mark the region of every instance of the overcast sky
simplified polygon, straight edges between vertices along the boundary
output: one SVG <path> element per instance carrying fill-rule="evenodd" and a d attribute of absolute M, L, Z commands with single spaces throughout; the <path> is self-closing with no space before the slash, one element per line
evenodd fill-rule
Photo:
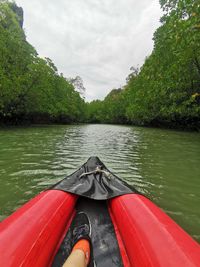
<path fill-rule="evenodd" d="M 36 0 L 32 1 L 22 0 L 16 0 L 17 4 L 23 8 L 25 17 L 24 26 L 28 41 L 34 46 L 41 57 L 48 57 L 52 59 L 59 71 L 63 73 L 66 77 L 74 77 L 78 75 L 82 77 L 86 91 L 86 100 L 103 99 L 109 91 L 114 88 L 119 88 L 125 84 L 125 79 L 128 75 L 131 66 L 141 66 L 146 56 L 150 55 L 153 45 L 152 37 L 155 30 L 159 25 L 159 19 L 162 13 L 160 9 L 158 0 L 56 0 Z"/>

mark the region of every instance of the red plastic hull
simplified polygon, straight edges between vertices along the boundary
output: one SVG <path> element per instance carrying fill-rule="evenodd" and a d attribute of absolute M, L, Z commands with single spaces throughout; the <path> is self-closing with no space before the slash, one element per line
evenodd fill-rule
<path fill-rule="evenodd" d="M 109 208 L 113 223 L 118 230 L 116 234 L 121 241 L 121 246 L 124 246 L 126 253 L 122 255 L 124 266 L 145 267 L 189 267 L 200 266 L 200 245 L 196 242 L 179 226 L 167 215 L 147 198 L 141 195 L 132 194 L 114 198 L 109 203 Z M 127 257 L 128 255 L 129 262 L 127 262 Z"/>
<path fill-rule="evenodd" d="M 185 267 L 200 266 L 200 245 L 196 242 L 168 216 L 152 202 L 143 196 L 135 194 L 120 196 L 108 201 L 109 210 L 116 234 L 124 266 L 143 267 Z M 71 194 L 55 190 L 50 190 L 41 193 L 18 210 L 0 224 L 0 266 L 12 267 L 21 266 L 31 267 L 35 266 L 39 267 L 50 266 L 57 250 L 74 216 L 77 197 Z"/>
<path fill-rule="evenodd" d="M 3 267 L 39 267 L 50 266 L 59 244 L 62 240 L 64 233 L 66 232 L 73 215 L 77 198 L 76 196 L 61 191 L 51 190 L 43 192 L 27 203 L 0 224 L 0 266 Z"/>

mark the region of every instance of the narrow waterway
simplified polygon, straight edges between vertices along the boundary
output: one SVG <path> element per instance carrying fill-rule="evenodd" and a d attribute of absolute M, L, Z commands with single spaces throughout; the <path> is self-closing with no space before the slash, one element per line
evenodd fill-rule
<path fill-rule="evenodd" d="M 53 126 L 48 126 L 0 129 L 0 218 L 1 220 L 10 214 L 17 208 L 40 191 L 55 183 L 78 168 L 91 156 L 98 156 L 105 164 L 108 168 L 130 184 L 135 186 L 138 190 L 148 196 L 166 212 L 191 235 L 200 242 L 200 133 L 181 132 L 169 130 L 125 126 L 105 125 L 88 125 L 58 126 Z"/>

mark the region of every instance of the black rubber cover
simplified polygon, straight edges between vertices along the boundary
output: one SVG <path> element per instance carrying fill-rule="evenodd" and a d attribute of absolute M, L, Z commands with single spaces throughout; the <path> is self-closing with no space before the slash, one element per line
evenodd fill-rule
<path fill-rule="evenodd" d="M 134 188 L 130 186 L 108 170 L 98 157 L 91 157 L 82 167 L 72 174 L 68 176 L 58 183 L 51 188 L 52 189 L 62 190 L 63 191 L 72 193 L 81 196 L 96 200 L 107 200 L 117 196 L 133 193 L 138 193 Z"/>

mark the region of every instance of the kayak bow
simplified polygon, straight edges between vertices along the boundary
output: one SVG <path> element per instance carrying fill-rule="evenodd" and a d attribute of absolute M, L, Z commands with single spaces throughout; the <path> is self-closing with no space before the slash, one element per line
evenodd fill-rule
<path fill-rule="evenodd" d="M 102 162 L 97 157 L 92 157 L 77 171 L 64 179 L 51 188 L 43 192 L 28 202 L 7 218 L 0 225 L 0 266 L 12 267 L 21 266 L 28 267 L 61 266 L 71 250 L 71 225 L 77 211 L 84 211 L 89 217 L 92 227 L 93 260 L 90 266 L 104 266 L 163 267 L 170 267 L 168 266 L 181 267 L 200 266 L 200 245 L 195 241 L 165 213 L 147 198 L 128 185 L 108 170 Z"/>

